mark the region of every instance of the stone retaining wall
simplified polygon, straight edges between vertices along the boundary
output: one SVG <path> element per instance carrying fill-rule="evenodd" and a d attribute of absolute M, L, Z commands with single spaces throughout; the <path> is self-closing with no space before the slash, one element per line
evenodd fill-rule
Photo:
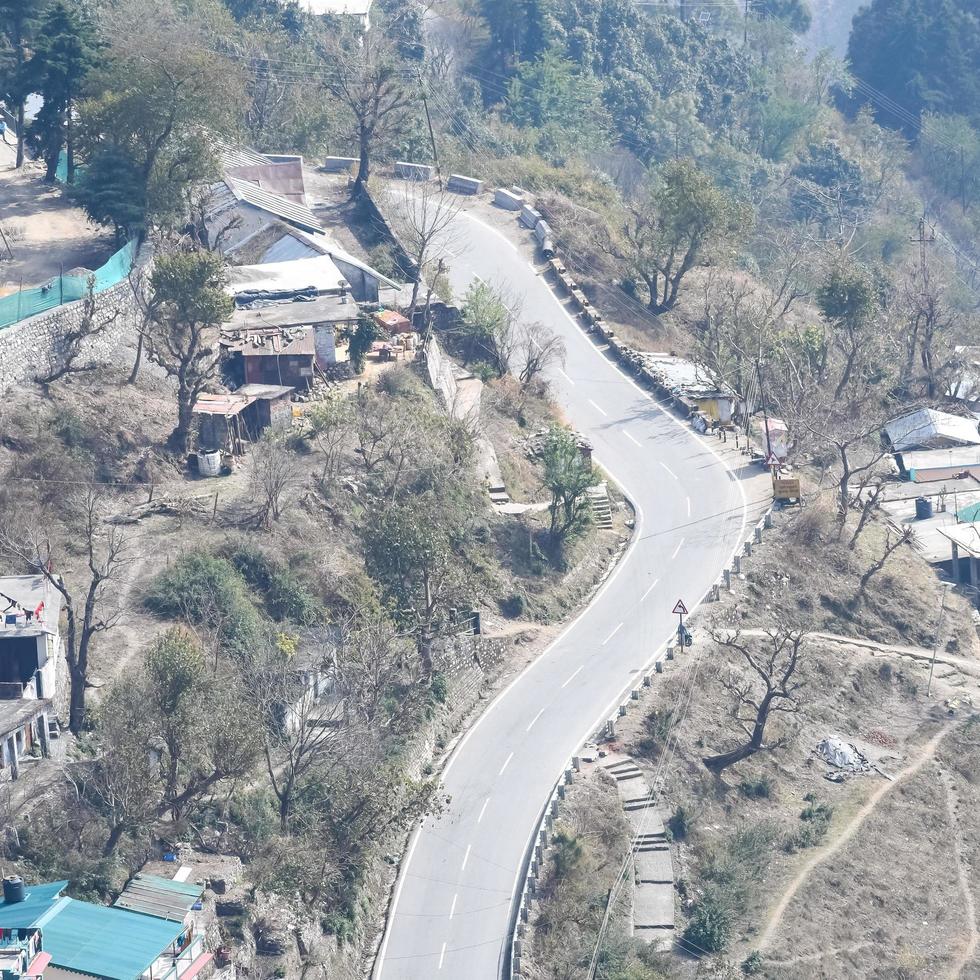
<path fill-rule="evenodd" d="M 81 326 L 85 309 L 85 300 L 63 305 L 0 330 L 0 395 L 17 385 L 31 382 L 37 377 L 49 374 L 65 366 L 65 335 Z M 111 322 L 104 332 L 88 339 L 77 364 L 110 362 L 117 355 L 122 342 L 135 334 L 138 313 L 130 282 L 126 280 L 96 295 L 96 320 L 100 323 Z"/>

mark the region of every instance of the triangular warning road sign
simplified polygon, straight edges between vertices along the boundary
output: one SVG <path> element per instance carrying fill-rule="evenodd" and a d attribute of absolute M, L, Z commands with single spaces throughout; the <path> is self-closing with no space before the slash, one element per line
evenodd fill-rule
<path fill-rule="evenodd" d="M 766 457 L 764 465 L 768 467 L 779 467 L 781 464 L 779 458 L 773 453 L 771 453 Z"/>
<path fill-rule="evenodd" d="M 685 615 L 688 614 L 688 610 L 682 599 L 679 599 L 672 610 L 673 614 Z"/>

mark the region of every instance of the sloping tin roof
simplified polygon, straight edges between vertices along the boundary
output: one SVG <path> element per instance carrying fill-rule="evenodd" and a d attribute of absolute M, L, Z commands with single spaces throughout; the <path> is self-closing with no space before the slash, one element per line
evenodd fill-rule
<path fill-rule="evenodd" d="M 25 901 L 0 904 L 0 928 L 8 929 L 38 927 L 42 932 L 44 951 L 50 955 L 54 967 L 111 980 L 136 980 L 182 935 L 185 926 L 158 917 L 78 901 L 60 894 L 68 885 L 67 881 L 25 886 Z"/>
<path fill-rule="evenodd" d="M 173 921 L 182 922 L 192 907 L 203 895 L 204 886 L 190 882 L 180 882 L 149 873 L 140 873 L 130 880 L 113 906 L 152 915 Z"/>
<path fill-rule="evenodd" d="M 40 923 L 44 949 L 51 954 L 53 966 L 111 980 L 137 980 L 185 931 L 185 925 L 149 915 L 63 898 Z"/>
<path fill-rule="evenodd" d="M 941 439 L 966 445 L 980 445 L 980 432 L 976 418 L 970 419 L 930 409 L 921 409 L 892 420 L 884 425 L 884 430 L 894 451 L 913 449 L 920 445 L 927 446 L 932 440 Z"/>
<path fill-rule="evenodd" d="M 63 890 L 68 886 L 69 881 L 58 881 L 50 883 L 29 885 L 25 883 L 25 901 L 14 903 L 0 902 L 0 929 L 30 928 L 37 920 L 51 909 Z"/>
<path fill-rule="evenodd" d="M 266 291 L 277 292 L 296 292 L 311 288 L 320 293 L 336 292 L 348 286 L 347 281 L 330 256 L 320 255 L 314 258 L 307 258 L 284 262 L 267 263 L 261 265 L 229 267 L 227 291 L 233 295 Z"/>
<path fill-rule="evenodd" d="M 299 156 L 274 162 L 269 161 L 259 164 L 226 168 L 225 176 L 252 183 L 261 189 L 280 196 L 293 203 L 301 205 L 306 205 L 305 185 L 301 158 Z"/>
<path fill-rule="evenodd" d="M 225 176 L 225 182 L 237 200 L 242 201 L 276 216 L 303 229 L 313 232 L 322 232 L 322 225 L 310 209 L 304 205 L 290 201 L 278 194 L 265 190 L 253 183 L 230 176 Z"/>
<path fill-rule="evenodd" d="M 258 152 L 246 147 L 236 146 L 217 138 L 216 145 L 220 154 L 222 167 L 226 170 L 230 168 L 258 165 L 260 166 L 269 163 L 269 158 Z"/>

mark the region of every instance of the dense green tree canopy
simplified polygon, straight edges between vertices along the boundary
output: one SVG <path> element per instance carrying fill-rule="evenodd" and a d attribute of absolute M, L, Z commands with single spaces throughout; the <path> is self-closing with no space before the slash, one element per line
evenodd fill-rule
<path fill-rule="evenodd" d="M 67 178 L 70 184 L 74 178 L 74 141 L 73 130 L 76 104 L 88 76 L 99 60 L 99 47 L 92 24 L 78 7 L 57 0 L 47 11 L 38 28 L 33 57 L 29 63 L 27 74 L 30 89 L 42 96 L 43 104 L 30 128 L 30 140 L 45 162 L 47 179 L 53 181 L 62 149 L 67 147 L 68 161 Z"/>
<path fill-rule="evenodd" d="M 917 136 L 918 122 L 923 111 L 968 114 L 976 125 L 980 120 L 980 18 L 975 0 L 874 0 L 854 17 L 848 53 L 853 70 L 858 78 L 883 93 L 891 103 L 876 101 L 875 109 L 878 119 L 888 125 L 902 129 L 910 136 Z"/>

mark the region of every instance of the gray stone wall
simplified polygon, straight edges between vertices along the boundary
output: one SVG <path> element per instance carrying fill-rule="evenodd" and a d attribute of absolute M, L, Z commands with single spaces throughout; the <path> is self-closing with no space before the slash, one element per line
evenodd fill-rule
<path fill-rule="evenodd" d="M 80 328 L 84 314 L 84 300 L 63 305 L 0 330 L 0 395 L 17 385 L 27 383 L 63 367 L 65 358 L 65 337 L 70 331 Z M 112 321 L 102 333 L 87 340 L 76 364 L 108 363 L 118 354 L 120 347 L 135 336 L 138 311 L 129 281 L 125 280 L 97 295 L 97 319 L 103 323 Z"/>

